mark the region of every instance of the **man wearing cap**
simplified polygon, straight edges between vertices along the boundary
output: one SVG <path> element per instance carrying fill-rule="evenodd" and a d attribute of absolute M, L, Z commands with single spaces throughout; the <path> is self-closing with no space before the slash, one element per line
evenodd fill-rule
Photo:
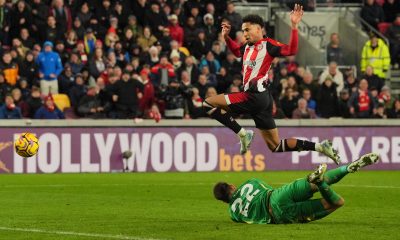
<path fill-rule="evenodd" d="M 40 86 L 42 94 L 46 95 L 51 92 L 53 94 L 58 94 L 58 83 L 57 79 L 60 73 L 62 72 L 63 68 L 60 56 L 55 52 L 53 50 L 53 43 L 49 41 L 46 41 L 43 46 L 44 51 L 39 54 L 36 60 L 37 65 L 38 63 L 39 69 Z"/>

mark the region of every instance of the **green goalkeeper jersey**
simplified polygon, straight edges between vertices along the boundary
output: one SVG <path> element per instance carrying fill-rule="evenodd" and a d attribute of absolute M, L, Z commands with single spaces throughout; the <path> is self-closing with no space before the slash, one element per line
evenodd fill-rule
<path fill-rule="evenodd" d="M 274 189 L 262 181 L 254 178 L 247 181 L 240 186 L 233 194 L 231 200 L 229 204 L 229 211 L 231 219 L 236 222 L 241 222 L 259 224 L 265 224 L 271 222 L 271 218 L 268 210 L 267 201 L 268 192 Z"/>

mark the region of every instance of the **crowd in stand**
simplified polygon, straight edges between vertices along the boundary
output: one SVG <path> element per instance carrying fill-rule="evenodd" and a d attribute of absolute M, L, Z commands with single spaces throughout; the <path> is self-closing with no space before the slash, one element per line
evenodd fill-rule
<path fill-rule="evenodd" d="M 162 118 L 193 119 L 206 117 L 202 108 L 202 101 L 209 96 L 242 91 L 241 61 L 230 52 L 220 34 L 220 22 L 227 21 L 232 25 L 231 38 L 240 43 L 244 42 L 240 31 L 242 18 L 235 10 L 235 4 L 224 0 L 159 0 L 155 1 L 143 0 L 28 0 L 11 1 L 0 0 L 0 57 L 0 119 L 30 118 L 43 119 L 86 118 L 107 118 L 130 119 L 151 118 L 158 121 Z M 269 72 L 270 88 L 275 100 L 273 113 L 276 118 L 327 118 L 334 117 L 353 118 L 400 118 L 400 101 L 390 94 L 390 89 L 384 85 L 385 72 L 390 66 L 389 49 L 376 61 L 376 56 L 369 54 L 369 49 L 385 48 L 375 35 L 365 44 L 365 55 L 361 60 L 363 74 L 357 77 L 351 69 L 338 70 L 343 57 L 338 34 L 333 33 L 328 48 L 328 67 L 316 77 L 297 63 L 295 56 L 275 60 Z M 59 100 L 63 98 L 71 104 L 65 108 L 61 107 Z M 245 118 L 249 116 L 235 116 Z"/>

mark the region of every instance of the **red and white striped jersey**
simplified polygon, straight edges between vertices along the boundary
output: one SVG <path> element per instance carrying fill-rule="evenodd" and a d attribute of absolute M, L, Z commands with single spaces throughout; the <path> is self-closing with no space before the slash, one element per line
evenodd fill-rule
<path fill-rule="evenodd" d="M 243 58 L 242 70 L 244 91 L 262 92 L 266 90 L 266 88 L 268 77 L 268 72 L 271 67 L 271 63 L 275 57 L 286 56 L 297 54 L 298 38 L 298 33 L 296 29 L 292 29 L 289 45 L 284 44 L 270 38 L 266 38 L 262 39 L 253 45 L 246 45 L 243 54 L 240 50 L 240 45 L 230 39 L 227 40 L 227 46 L 232 51 L 235 56 Z"/>

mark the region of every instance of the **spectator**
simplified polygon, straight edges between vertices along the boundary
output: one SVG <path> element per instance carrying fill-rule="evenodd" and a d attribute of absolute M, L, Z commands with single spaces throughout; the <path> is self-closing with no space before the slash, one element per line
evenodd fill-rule
<path fill-rule="evenodd" d="M 4 52 L 2 57 L 2 61 L 0 64 L 0 70 L 3 72 L 6 82 L 12 86 L 16 86 L 15 85 L 17 81 L 18 77 L 19 68 L 17 63 L 13 61 L 12 57 L 11 52 L 7 51 L 5 52 Z"/>
<path fill-rule="evenodd" d="M 317 98 L 317 112 L 321 118 L 328 118 L 333 117 L 337 115 L 337 101 L 338 103 L 337 94 L 337 90 L 336 83 L 334 83 L 331 77 L 327 76 L 325 80 L 321 86 L 318 97 Z"/>
<path fill-rule="evenodd" d="M 29 118 L 33 118 L 36 112 L 42 105 L 42 101 L 39 87 L 33 86 L 29 97 L 28 97 L 26 101 L 28 105 L 29 110 L 29 114 L 28 116 Z"/>
<path fill-rule="evenodd" d="M 34 45 L 35 41 L 30 35 L 28 28 L 22 28 L 20 31 L 20 35 L 19 37 L 21 41 L 23 46 L 27 47 L 28 49 L 32 49 Z"/>
<path fill-rule="evenodd" d="M 67 64 L 64 69 L 63 71 L 58 78 L 58 83 L 59 93 L 64 94 L 68 94 L 69 91 L 75 80 L 75 78 L 70 65 Z"/>
<path fill-rule="evenodd" d="M 240 14 L 235 11 L 235 6 L 233 2 L 228 2 L 225 14 L 221 17 L 224 19 L 227 19 L 230 23 L 232 27 L 231 33 L 235 33 L 240 30 L 241 30 L 242 20 L 242 16 L 241 18 Z"/>
<path fill-rule="evenodd" d="M 18 36 L 19 35 L 22 28 L 31 28 L 32 24 L 32 13 L 26 4 L 26 2 L 22 0 L 19 0 L 16 4 L 15 9 L 13 13 L 13 20 L 10 27 L 11 33 L 10 33 L 12 38 L 14 38 Z"/>
<path fill-rule="evenodd" d="M 215 74 L 219 72 L 221 66 L 219 61 L 217 59 L 216 60 L 212 51 L 208 51 L 206 57 L 201 60 L 199 68 L 201 69 L 205 66 L 208 66 L 209 70 L 209 71 L 211 74 Z"/>
<path fill-rule="evenodd" d="M 157 42 L 157 38 L 153 35 L 150 27 L 144 27 L 142 36 L 138 37 L 137 42 L 137 44 L 141 47 L 142 51 L 146 52 L 152 46 Z"/>
<path fill-rule="evenodd" d="M 173 39 L 171 38 L 170 29 L 168 28 L 164 28 L 162 35 L 159 39 L 159 42 L 161 46 L 164 53 L 172 52 L 171 51 L 171 46 L 170 44 Z"/>
<path fill-rule="evenodd" d="M 25 59 L 21 62 L 19 70 L 19 76 L 27 79 L 29 87 L 33 85 L 34 84 L 36 84 L 38 72 L 38 66 L 35 62 L 33 53 L 32 52 L 28 52 L 25 57 Z"/>
<path fill-rule="evenodd" d="M 169 23 L 168 29 L 170 30 L 170 34 L 172 39 L 177 41 L 180 47 L 181 46 L 183 45 L 184 37 L 184 33 L 183 28 L 179 25 L 178 18 L 176 15 L 172 14 L 169 18 L 170 25 Z"/>
<path fill-rule="evenodd" d="M 106 106 L 104 106 L 98 94 L 97 89 L 98 91 L 97 86 L 89 86 L 89 87 L 86 93 L 80 100 L 77 109 L 78 114 L 83 117 L 86 118 L 98 119 L 105 118 L 106 116 Z"/>
<path fill-rule="evenodd" d="M 348 89 L 342 89 L 342 91 L 340 93 L 338 103 L 338 113 L 340 117 L 345 118 L 350 118 L 353 116 L 350 114 L 350 110 L 348 102 L 350 98 L 349 91 Z"/>
<path fill-rule="evenodd" d="M 171 81 L 176 77 L 173 65 L 169 62 L 167 57 L 163 55 L 160 59 L 160 62 L 151 68 L 151 72 L 153 77 L 152 81 L 155 87 L 164 86 L 168 86 Z"/>
<path fill-rule="evenodd" d="M 389 109 L 392 105 L 394 100 L 391 96 L 390 89 L 387 85 L 383 86 L 380 93 L 378 97 L 378 100 L 379 102 L 384 104 L 386 109 Z"/>
<path fill-rule="evenodd" d="M 32 28 L 36 34 L 37 34 L 40 41 L 41 42 L 42 42 L 47 39 L 46 38 L 46 28 L 49 12 L 49 7 L 41 0 L 33 0 L 32 7 L 33 23 Z"/>
<path fill-rule="evenodd" d="M 316 117 L 315 111 L 314 110 L 307 107 L 307 100 L 306 100 L 302 98 L 298 100 L 298 107 L 293 111 L 292 115 L 292 119 L 315 119 Z"/>
<path fill-rule="evenodd" d="M 175 72 L 181 67 L 182 63 L 180 60 L 180 56 L 178 51 L 177 50 L 173 50 L 170 55 L 171 64 L 173 65 Z"/>
<path fill-rule="evenodd" d="M 114 7 L 114 9 L 113 16 L 117 18 L 118 22 L 119 22 L 120 28 L 117 29 L 119 35 L 120 34 L 121 34 L 126 26 L 128 21 L 127 21 L 129 14 L 130 11 L 129 8 L 123 6 L 125 3 L 126 5 L 128 1 L 116 1 Z"/>
<path fill-rule="evenodd" d="M 207 40 L 205 34 L 204 30 L 200 29 L 197 34 L 197 38 L 193 43 L 191 47 L 190 51 L 196 58 L 197 59 L 201 59 L 206 56 L 206 53 L 208 56 L 208 52 L 213 52 L 209 51 L 211 47 L 211 44 L 208 38 Z"/>
<path fill-rule="evenodd" d="M 215 28 L 214 16 L 210 13 L 206 13 L 203 18 L 204 24 L 204 28 L 205 34 L 207 39 L 216 40 L 217 38 L 217 33 L 218 31 L 216 27 Z"/>
<path fill-rule="evenodd" d="M 162 91 L 162 98 L 164 99 L 165 103 L 165 116 L 166 118 L 175 119 L 181 119 L 184 117 L 185 107 L 185 97 L 187 98 L 188 96 L 184 95 L 184 91 L 188 89 L 180 86 L 182 85 L 177 82 L 178 81 L 172 80 L 171 81 L 165 90 L 166 91 Z"/>
<path fill-rule="evenodd" d="M 277 106 L 275 101 L 273 101 L 272 110 L 272 115 L 274 119 L 285 119 L 287 118 L 282 110 L 282 109 Z"/>
<path fill-rule="evenodd" d="M 358 84 L 358 80 L 355 77 L 354 71 L 352 69 L 348 69 L 347 71 L 346 69 L 346 74 L 345 85 L 344 83 L 345 88 L 349 90 L 350 92 L 350 94 L 356 91 L 357 91 Z"/>
<path fill-rule="evenodd" d="M 344 65 L 344 57 L 342 49 L 340 46 L 340 41 L 339 34 L 337 33 L 332 33 L 330 36 L 330 41 L 327 47 L 327 61 L 328 63 L 332 62 L 336 62 L 339 65 Z"/>
<path fill-rule="evenodd" d="M 389 112 L 388 117 L 391 118 L 400 118 L 400 100 L 398 99 L 396 99 L 393 103 L 392 109 Z"/>
<path fill-rule="evenodd" d="M 195 119 L 199 118 L 204 117 L 206 116 L 204 111 L 202 107 L 202 103 L 203 99 L 201 98 L 199 94 L 199 90 L 196 88 L 192 88 L 192 96 L 190 100 L 191 101 L 188 101 L 189 114 L 191 119 Z"/>
<path fill-rule="evenodd" d="M 177 75 L 180 76 L 183 71 L 186 71 L 188 74 L 189 82 L 192 84 L 194 84 L 197 80 L 200 73 L 199 69 L 198 68 L 194 63 L 194 59 L 193 56 L 187 56 L 185 59 L 184 63 L 182 65 L 177 71 Z"/>
<path fill-rule="evenodd" d="M 110 27 L 105 37 L 105 46 L 109 49 L 114 49 L 115 47 L 116 42 L 118 42 L 120 40 L 118 35 L 117 32 L 116 28 L 112 27 Z M 116 21 L 117 18 L 112 18 L 112 21 Z"/>
<path fill-rule="evenodd" d="M 202 99 L 205 99 L 205 97 L 207 90 L 210 86 L 210 85 L 207 80 L 207 76 L 203 74 L 200 74 L 197 82 L 192 85 L 197 88 L 199 90 L 199 94 Z"/>
<path fill-rule="evenodd" d="M 400 64 L 400 10 L 393 22 L 393 23 L 387 30 L 386 34 L 388 37 L 390 44 L 390 51 L 391 61 L 394 66 L 395 69 L 398 69 Z M 399 6 L 399 3 L 396 5 Z"/>
<path fill-rule="evenodd" d="M 124 71 L 122 75 L 122 79 L 116 82 L 115 85 L 114 93 L 112 97 L 114 103 L 116 108 L 116 114 L 113 118 L 119 118 L 123 119 L 130 118 L 135 118 L 139 116 L 139 102 L 137 94 L 140 90 L 141 93 L 143 90 L 143 84 L 138 80 L 130 78 L 130 72 Z"/>
<path fill-rule="evenodd" d="M 10 32 L 10 28 L 12 20 L 12 10 L 6 5 L 4 0 L 1 0 L 0 3 L 0 15 L 4 17 L 1 19 L 0 20 L 0 37 L 2 45 L 4 44 L 7 45 L 9 44 Z"/>
<path fill-rule="evenodd" d="M 387 119 L 387 117 L 384 104 L 380 103 L 379 103 L 372 118 L 383 119 Z"/>
<path fill-rule="evenodd" d="M 44 98 L 44 102 L 42 106 L 37 110 L 34 116 L 35 119 L 65 119 L 65 117 L 61 110 L 56 106 L 53 99 L 51 95 L 49 95 Z"/>
<path fill-rule="evenodd" d="M 19 107 L 22 115 L 22 117 L 27 118 L 29 117 L 29 105 L 23 100 L 21 90 L 18 88 L 16 88 L 12 90 L 11 94 L 13 98 L 14 102 L 15 105 Z"/>
<path fill-rule="evenodd" d="M 48 16 L 47 19 L 47 24 L 45 28 L 44 29 L 45 33 L 44 38 L 45 36 L 46 41 L 53 42 L 64 39 L 63 38 L 63 32 L 62 32 L 58 29 L 56 23 L 57 25 L 56 20 L 54 16 Z"/>
<path fill-rule="evenodd" d="M 378 24 L 384 21 L 384 13 L 382 7 L 375 2 L 375 0 L 366 0 L 364 5 L 361 10 L 360 14 L 361 18 L 374 28 L 375 30 L 378 29 Z M 363 25 L 364 29 L 368 31 L 370 31 L 369 27 L 365 25 Z"/>
<path fill-rule="evenodd" d="M 76 109 L 80 100 L 86 93 L 86 88 L 84 84 L 83 75 L 81 74 L 77 74 L 75 77 L 75 84 L 74 84 L 70 87 L 68 95 L 70 99 L 71 105 L 73 107 Z"/>
<path fill-rule="evenodd" d="M 98 24 L 105 27 L 107 30 L 109 27 L 109 15 L 110 17 L 113 13 L 113 9 L 111 5 L 111 1 L 109 0 L 103 0 L 101 5 L 100 6 L 96 8 L 95 13 L 97 21 L 98 19 Z"/>
<path fill-rule="evenodd" d="M 362 50 L 361 63 L 361 72 L 365 72 L 368 65 L 372 66 L 375 74 L 382 78 L 386 79 L 386 75 L 388 70 L 390 66 L 390 55 L 389 50 L 387 46 L 383 40 L 378 38 L 376 35 L 372 34 L 371 33 L 370 40 L 366 42 Z"/>
<path fill-rule="evenodd" d="M 3 102 L 6 96 L 7 95 L 11 93 L 12 87 L 10 84 L 5 81 L 4 73 L 2 72 L 0 72 L 0 105 L 4 103 Z"/>
<path fill-rule="evenodd" d="M 397 0 L 386 0 L 383 4 L 382 8 L 384 13 L 385 18 L 385 22 L 394 22 L 396 17 L 396 15 L 400 13 L 400 2 Z"/>
<path fill-rule="evenodd" d="M 25 102 L 27 100 L 30 95 L 31 91 L 31 89 L 28 84 L 27 80 L 24 78 L 20 78 L 19 83 L 19 89 L 21 90 L 22 98 Z"/>
<path fill-rule="evenodd" d="M 296 60 L 294 55 L 292 56 L 286 56 L 284 61 L 281 64 L 281 65 L 286 67 L 288 74 L 290 74 L 292 75 L 296 73 L 299 66 L 299 64 Z"/>
<path fill-rule="evenodd" d="M 149 111 L 156 100 L 154 87 L 152 83 L 149 78 L 150 70 L 146 68 L 143 68 L 140 73 L 140 79 L 143 85 L 143 92 L 142 96 L 139 100 L 139 108 L 142 113 L 145 113 Z"/>
<path fill-rule="evenodd" d="M 89 22 L 93 14 L 90 10 L 89 8 L 89 4 L 87 2 L 83 2 L 78 13 L 77 12 L 76 16 L 81 22 L 83 26 L 87 27 L 89 24 Z"/>
<path fill-rule="evenodd" d="M 21 109 L 17 106 L 16 105 L 12 96 L 10 95 L 6 95 L 5 99 L 5 103 L 0 107 L 0 119 L 22 119 Z"/>
<path fill-rule="evenodd" d="M 167 17 L 163 11 L 160 11 L 160 5 L 156 2 L 152 2 L 150 7 L 150 11 L 148 10 L 145 11 L 145 25 L 149 26 L 151 30 L 155 35 L 156 37 L 160 37 L 163 30 L 168 25 L 168 21 Z"/>
<path fill-rule="evenodd" d="M 107 61 L 104 56 L 103 54 L 103 50 L 101 48 L 97 48 L 94 53 L 94 55 L 90 61 L 89 64 L 89 71 L 92 76 L 96 78 L 100 76 L 100 75 L 106 68 Z"/>
<path fill-rule="evenodd" d="M 289 116 L 291 117 L 294 110 L 297 108 L 298 100 L 295 96 L 294 93 L 293 89 L 289 88 L 286 88 L 284 92 L 284 97 L 280 100 L 280 104 L 285 116 Z"/>
<path fill-rule="evenodd" d="M 308 89 L 304 89 L 302 92 L 302 98 L 306 100 L 307 102 L 307 106 L 308 108 L 314 110 L 315 112 L 316 108 L 316 101 L 312 99 L 311 91 Z"/>
<path fill-rule="evenodd" d="M 369 91 L 368 90 L 368 84 L 367 80 L 363 79 L 361 79 L 359 85 L 358 90 L 351 95 L 349 102 L 350 112 L 354 117 L 359 118 L 370 118 L 372 115 L 373 110 L 375 106 L 374 107 L 373 97 Z"/>
<path fill-rule="evenodd" d="M 368 82 L 369 89 L 371 89 L 373 87 L 375 88 L 380 92 L 384 84 L 384 79 L 381 78 L 375 74 L 374 75 L 374 70 L 372 66 L 367 66 L 365 71 L 365 75 L 362 78 L 367 80 Z"/>
<path fill-rule="evenodd" d="M 136 41 L 137 38 L 143 34 L 143 29 L 141 25 L 137 23 L 137 17 L 134 15 L 130 15 L 128 18 L 128 24 L 125 28 L 124 31 L 126 32 L 129 28 L 132 32 L 132 36 L 135 41 Z"/>
<path fill-rule="evenodd" d="M 198 35 L 198 29 L 196 28 L 195 21 L 193 17 L 189 16 L 186 20 L 186 25 L 184 29 L 184 45 L 188 47 L 189 49 L 193 49 L 196 46 L 195 43 L 196 40 Z"/>
<path fill-rule="evenodd" d="M 309 89 L 311 92 L 311 96 L 316 97 L 318 94 L 319 86 L 316 80 L 313 79 L 313 75 L 311 72 L 307 71 L 306 71 L 303 76 L 303 80 L 302 82 L 299 86 L 299 91 L 301 91 L 301 92 L 305 89 Z"/>
<path fill-rule="evenodd" d="M 43 44 L 44 51 L 40 53 L 36 60 L 36 62 L 39 68 L 40 87 L 42 92 L 42 94 L 46 95 L 50 92 L 54 94 L 58 94 L 58 84 L 57 79 L 59 74 L 62 72 L 63 68 L 60 56 L 56 52 L 52 51 L 53 45 L 51 42 L 47 41 Z"/>
<path fill-rule="evenodd" d="M 201 70 L 201 74 L 205 75 L 207 78 L 207 82 L 210 86 L 215 87 L 217 86 L 217 78 L 215 74 L 211 73 L 210 74 L 209 68 L 206 64 L 205 66 L 203 66 Z"/>
<path fill-rule="evenodd" d="M 91 20 L 90 18 L 89 26 L 85 29 L 92 29 L 93 32 L 96 37 L 96 38 L 103 39 L 104 39 L 105 36 L 108 29 L 108 22 L 107 20 L 107 24 L 102 24 L 101 21 L 96 18 L 96 16 L 92 16 Z"/>
<path fill-rule="evenodd" d="M 233 76 L 229 73 L 227 71 L 225 68 L 226 67 L 221 67 L 219 73 L 218 72 L 216 76 L 217 82 L 217 92 L 221 93 L 225 93 L 230 85 L 232 84 L 233 80 Z"/>
<path fill-rule="evenodd" d="M 54 16 L 56 20 L 57 24 L 57 28 L 61 33 L 65 33 L 72 29 L 72 18 L 71 11 L 69 7 L 64 5 L 64 0 L 53 0 L 52 5 L 50 9 L 50 16 Z"/>
<path fill-rule="evenodd" d="M 337 96 L 344 87 L 344 80 L 343 75 L 338 68 L 336 62 L 330 62 L 328 67 L 324 70 L 320 76 L 319 80 L 319 84 L 321 84 L 322 85 L 327 77 L 331 78 L 332 81 L 336 84 L 336 88 L 337 94 Z"/>
<path fill-rule="evenodd" d="M 73 22 L 73 26 L 72 30 L 76 33 L 78 39 L 83 40 L 85 33 L 85 28 L 82 24 L 80 18 L 76 17 L 75 18 Z M 89 28 L 88 26 L 87 28 Z"/>

